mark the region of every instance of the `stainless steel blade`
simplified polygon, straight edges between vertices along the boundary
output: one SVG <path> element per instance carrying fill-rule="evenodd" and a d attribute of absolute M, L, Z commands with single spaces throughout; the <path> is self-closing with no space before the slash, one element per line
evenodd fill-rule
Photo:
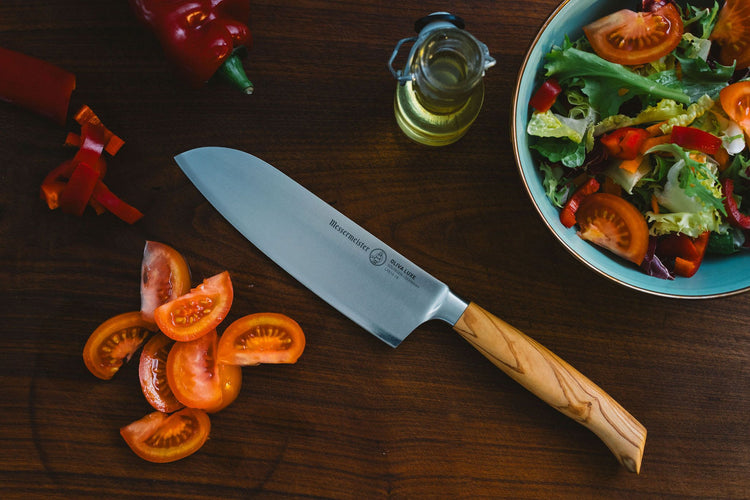
<path fill-rule="evenodd" d="M 352 320 L 394 348 L 419 325 L 431 319 L 440 319 L 454 325 L 467 307 L 467 303 L 456 296 L 442 283 L 271 165 L 247 153 L 229 148 L 203 147 L 185 152 L 175 157 L 177 164 L 212 205 L 238 230 L 259 249 L 304 285 Z"/>

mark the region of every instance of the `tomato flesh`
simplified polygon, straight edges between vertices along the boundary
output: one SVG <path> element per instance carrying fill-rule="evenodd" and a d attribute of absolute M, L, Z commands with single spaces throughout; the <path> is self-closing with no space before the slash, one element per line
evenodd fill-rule
<path fill-rule="evenodd" d="M 684 27 L 679 11 L 671 2 L 647 12 L 636 12 L 626 9 L 620 10 L 584 26 L 583 30 L 593 49 L 600 57 L 611 62 L 626 65 L 638 65 L 655 61 L 668 54 L 677 47 L 683 35 Z"/>
<path fill-rule="evenodd" d="M 649 236 L 647 223 L 636 207 L 621 197 L 607 193 L 595 193 L 584 198 L 576 214 L 576 220 L 580 228 L 578 234 L 582 238 L 606 249 L 638 265 L 642 262 L 648 249 Z"/>
<path fill-rule="evenodd" d="M 141 352 L 139 367 L 139 375 L 141 387 L 145 397 L 154 409 L 170 414 L 184 406 L 174 395 L 168 383 L 166 370 L 167 358 L 174 341 L 161 333 L 158 333 L 148 341 Z"/>
<path fill-rule="evenodd" d="M 154 312 L 154 318 L 161 331 L 170 338 L 179 341 L 188 341 L 197 339 L 215 329 L 223 320 L 230 309 L 233 299 L 233 290 L 228 271 L 221 273 L 206 279 L 203 283 L 186 294 L 156 308 Z"/>
<path fill-rule="evenodd" d="M 166 463 L 175 461 L 190 455 L 202 447 L 210 434 L 210 419 L 204 411 L 190 408 L 185 408 L 169 416 L 163 412 L 156 411 L 120 429 L 120 434 L 136 455 L 148 461 L 158 463 Z"/>
<path fill-rule="evenodd" d="M 83 354 L 84 363 L 91 373 L 100 379 L 107 380 L 111 379 L 123 364 L 129 360 L 135 352 L 145 341 L 149 334 L 155 330 L 154 325 L 144 320 L 138 310 L 114 316 L 103 323 L 91 334 L 84 347 Z"/>
<path fill-rule="evenodd" d="M 717 42 L 721 48 L 719 55 L 719 62 L 727 66 L 732 65 L 736 60 L 736 68 L 741 69 L 750 66 L 750 4 L 745 0 L 726 0 L 720 11 L 710 39 Z"/>
<path fill-rule="evenodd" d="M 218 355 L 220 362 L 224 363 L 248 366 L 263 363 L 295 363 L 301 355 L 305 347 L 306 340 L 303 332 L 298 323 L 283 314 L 271 313 L 258 313 L 248 315 L 233 322 L 225 331 L 219 340 Z"/>
<path fill-rule="evenodd" d="M 217 362 L 217 351 L 218 337 L 215 329 L 208 334 L 192 341 L 175 343 L 169 353 L 167 361 L 167 380 L 176 398 L 187 407 L 198 408 L 214 412 L 224 408 L 236 398 L 239 392 L 241 383 L 241 368 L 237 366 L 224 366 Z"/>
<path fill-rule="evenodd" d="M 183 256 L 173 248 L 165 244 L 153 241 L 147 241 L 144 248 L 141 269 L 141 312 L 144 318 L 149 321 L 154 321 L 154 310 L 159 306 L 189 292 L 190 288 L 190 270 Z"/>

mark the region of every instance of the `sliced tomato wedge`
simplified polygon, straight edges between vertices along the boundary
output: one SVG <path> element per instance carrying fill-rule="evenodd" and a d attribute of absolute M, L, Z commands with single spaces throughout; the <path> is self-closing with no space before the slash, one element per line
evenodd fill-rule
<path fill-rule="evenodd" d="M 89 337 L 83 349 L 83 359 L 86 366 L 92 374 L 101 379 L 110 380 L 123 364 L 129 360 L 135 352 L 145 341 L 152 331 L 156 330 L 153 324 L 144 320 L 139 311 L 133 311 L 115 316 L 102 323 Z"/>
<path fill-rule="evenodd" d="M 214 412 L 224 408 L 234 400 L 239 392 L 241 384 L 241 367 L 224 365 L 217 362 L 218 335 L 214 329 L 211 332 L 193 341 L 175 343 L 169 353 L 167 361 L 167 380 L 176 398 L 186 406 L 194 408 L 198 408 Z"/>
<path fill-rule="evenodd" d="M 166 463 L 175 461 L 190 455 L 202 447 L 210 433 L 210 418 L 204 411 L 190 408 L 185 408 L 171 415 L 158 411 L 153 412 L 138 420 L 120 429 L 120 434 L 136 455 L 148 461 L 158 463 Z"/>
<path fill-rule="evenodd" d="M 283 314 L 273 313 L 258 313 L 245 316 L 233 322 L 225 331 L 220 338 L 218 346 L 218 360 L 223 363 L 248 366 L 263 363 L 295 363 L 301 355 L 305 347 L 306 340 L 303 331 L 297 322 Z"/>
<path fill-rule="evenodd" d="M 625 65 L 638 65 L 655 61 L 668 54 L 677 47 L 685 30 L 679 11 L 671 2 L 657 7 L 651 11 L 637 12 L 626 9 L 617 11 L 583 27 L 584 32 L 596 54 L 608 61 Z"/>
<path fill-rule="evenodd" d="M 740 81 L 727 86 L 721 90 L 719 99 L 723 109 L 731 119 L 740 125 L 748 137 L 750 137 L 750 81 Z"/>
<path fill-rule="evenodd" d="M 147 241 L 144 248 L 141 269 L 141 283 L 140 287 L 141 301 L 141 312 L 144 319 L 154 322 L 154 311 L 157 307 L 189 292 L 190 288 L 190 272 L 187 262 L 181 254 L 169 245 L 153 241 Z"/>
<path fill-rule="evenodd" d="M 750 66 L 750 3 L 746 0 L 726 0 L 720 11 L 714 28 L 709 38 L 718 43 L 721 48 L 718 59 L 720 63 L 727 66 L 732 65 L 736 60 L 736 68 L 741 69 Z"/>
<path fill-rule="evenodd" d="M 166 370 L 167 358 L 174 341 L 159 332 L 148 341 L 141 352 L 139 367 L 139 375 L 141 387 L 145 397 L 154 409 L 170 414 L 184 406 L 174 395 L 168 383 Z"/>
<path fill-rule="evenodd" d="M 584 198 L 576 213 L 576 220 L 580 228 L 578 234 L 582 238 L 606 249 L 638 265 L 642 262 L 648 249 L 649 237 L 647 224 L 643 216 L 636 207 L 621 197 L 607 193 L 595 193 Z"/>
<path fill-rule="evenodd" d="M 226 316 L 230 309 L 233 299 L 233 290 L 229 272 L 225 271 L 221 273 L 206 279 L 203 283 L 186 294 L 157 307 L 154 312 L 154 318 L 160 330 L 169 337 L 178 341 L 188 341 L 197 339 L 215 329 Z"/>
<path fill-rule="evenodd" d="M 206 408 L 207 413 L 215 413 L 222 410 L 236 400 L 241 389 L 242 383 L 242 371 L 241 366 L 218 363 L 218 371 L 222 396 L 221 402 L 215 406 Z"/>

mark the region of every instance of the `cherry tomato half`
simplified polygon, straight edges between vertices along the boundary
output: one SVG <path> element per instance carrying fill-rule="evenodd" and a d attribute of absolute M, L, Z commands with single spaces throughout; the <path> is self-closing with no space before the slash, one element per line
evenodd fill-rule
<path fill-rule="evenodd" d="M 241 366 L 218 364 L 216 355 L 218 340 L 217 331 L 213 330 L 207 334 L 192 341 L 175 343 L 169 353 L 167 360 L 167 380 L 176 398 L 186 406 L 194 408 L 198 408 L 214 412 L 224 408 L 236 398 L 241 386 Z"/>
<path fill-rule="evenodd" d="M 204 411 L 190 408 L 185 408 L 171 415 L 162 412 L 156 411 L 120 429 L 120 434 L 132 450 L 140 457 L 150 462 L 161 463 L 173 462 L 189 455 L 200 449 L 207 439 L 210 432 L 210 419 Z"/>
<path fill-rule="evenodd" d="M 741 69 L 750 66 L 750 4 L 745 0 L 726 0 L 719 13 L 716 24 L 709 38 L 717 42 L 721 48 L 719 55 L 719 63 L 728 66 L 736 62 L 736 68 Z"/>
<path fill-rule="evenodd" d="M 596 54 L 608 61 L 625 65 L 636 65 L 652 62 L 668 54 L 677 47 L 683 34 L 684 28 L 681 17 L 676 7 L 670 2 L 651 11 L 639 12 L 623 9 L 599 19 L 583 27 L 584 32 Z"/>
<path fill-rule="evenodd" d="M 96 328 L 87 341 L 83 350 L 83 359 L 86 366 L 92 374 L 101 379 L 107 380 L 112 378 L 124 362 L 128 361 L 139 347 L 143 344 L 150 333 L 156 330 L 153 324 L 144 320 L 138 310 L 118 315 L 109 319 Z"/>
<path fill-rule="evenodd" d="M 740 81 L 727 86 L 720 91 L 720 102 L 722 107 L 729 117 L 740 125 L 743 129 L 748 137 L 750 137 L 750 81 Z"/>
<path fill-rule="evenodd" d="M 170 414 L 184 406 L 174 395 L 168 383 L 166 370 L 167 358 L 174 341 L 159 332 L 147 342 L 141 353 L 139 369 L 140 384 L 145 397 L 154 409 Z"/>
<path fill-rule="evenodd" d="M 248 366 L 263 363 L 295 363 L 303 352 L 306 342 L 304 334 L 300 326 L 292 319 L 282 314 L 274 313 L 257 313 L 240 318 L 231 324 L 221 336 L 218 346 L 218 359 L 223 363 Z"/>
<path fill-rule="evenodd" d="M 141 283 L 140 287 L 141 299 L 141 312 L 146 320 L 154 322 L 154 310 L 159 306 L 189 292 L 190 288 L 190 270 L 183 256 L 173 248 L 165 244 L 148 240 L 144 248 L 141 269 Z"/>
<path fill-rule="evenodd" d="M 636 207 L 621 197 L 607 193 L 595 193 L 584 198 L 576 213 L 576 220 L 580 228 L 578 233 L 580 237 L 604 248 L 638 265 L 643 261 L 648 248 L 649 236 L 647 224 L 643 216 Z"/>
<path fill-rule="evenodd" d="M 158 307 L 154 312 L 154 318 L 161 331 L 170 338 L 179 341 L 188 341 L 196 339 L 208 333 L 216 328 L 226 316 L 230 309 L 233 299 L 233 290 L 229 272 L 225 271 L 221 273 L 206 279 L 203 283 L 188 293 Z"/>

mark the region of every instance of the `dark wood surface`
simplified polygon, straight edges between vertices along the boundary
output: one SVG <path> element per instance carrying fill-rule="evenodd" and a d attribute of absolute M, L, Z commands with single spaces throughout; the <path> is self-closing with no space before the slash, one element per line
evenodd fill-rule
<path fill-rule="evenodd" d="M 557 0 L 495 1 L 254 1 L 250 23 L 256 41 L 245 64 L 258 90 L 247 97 L 222 84 L 189 89 L 172 73 L 152 35 L 134 20 L 126 0 L 1 0 L 0 45 L 42 58 L 74 72 L 79 80 L 71 108 L 87 103 L 127 144 L 109 165 L 106 181 L 113 191 L 145 212 L 143 220 L 130 227 L 109 215 L 76 217 L 50 211 L 38 197 L 39 184 L 48 171 L 71 155 L 61 145 L 68 129 L 0 102 L 0 315 L 0 498 L 750 498 L 750 304 L 748 294 L 694 302 L 654 297 L 610 283 L 575 260 L 556 241 L 534 212 L 517 172 L 510 143 L 509 112 L 517 72 L 535 32 L 556 6 Z M 544 404 L 504 375 L 443 323 L 423 324 L 397 349 L 390 348 L 324 303 L 251 246 L 210 206 L 173 163 L 174 154 L 203 145 L 229 146 L 251 152 L 282 170 L 449 285 L 550 348 L 606 390 L 649 430 L 641 474 L 628 473 L 593 434 Z M 212 419 L 211 439 L 196 455 L 168 465 L 150 464 L 133 455 L 117 430 L 151 411 L 138 386 L 137 364 L 130 362 L 109 382 L 95 379 L 80 358 L 85 340 L 99 324 L 115 314 L 138 309 L 141 253 L 146 239 L 171 244 L 186 256 L 196 282 L 225 269 L 234 277 L 235 300 L 229 320 L 251 312 L 278 311 L 294 317 L 307 333 L 308 347 L 297 365 L 246 367 L 240 399 Z M 411 142 L 398 130 L 391 108 L 396 83 L 385 65 L 397 40 L 411 35 L 414 20 L 435 10 L 449 10 L 465 18 L 469 30 L 488 45 L 499 64 L 487 72 L 485 108 L 467 136 L 452 146 L 431 149 Z"/>

